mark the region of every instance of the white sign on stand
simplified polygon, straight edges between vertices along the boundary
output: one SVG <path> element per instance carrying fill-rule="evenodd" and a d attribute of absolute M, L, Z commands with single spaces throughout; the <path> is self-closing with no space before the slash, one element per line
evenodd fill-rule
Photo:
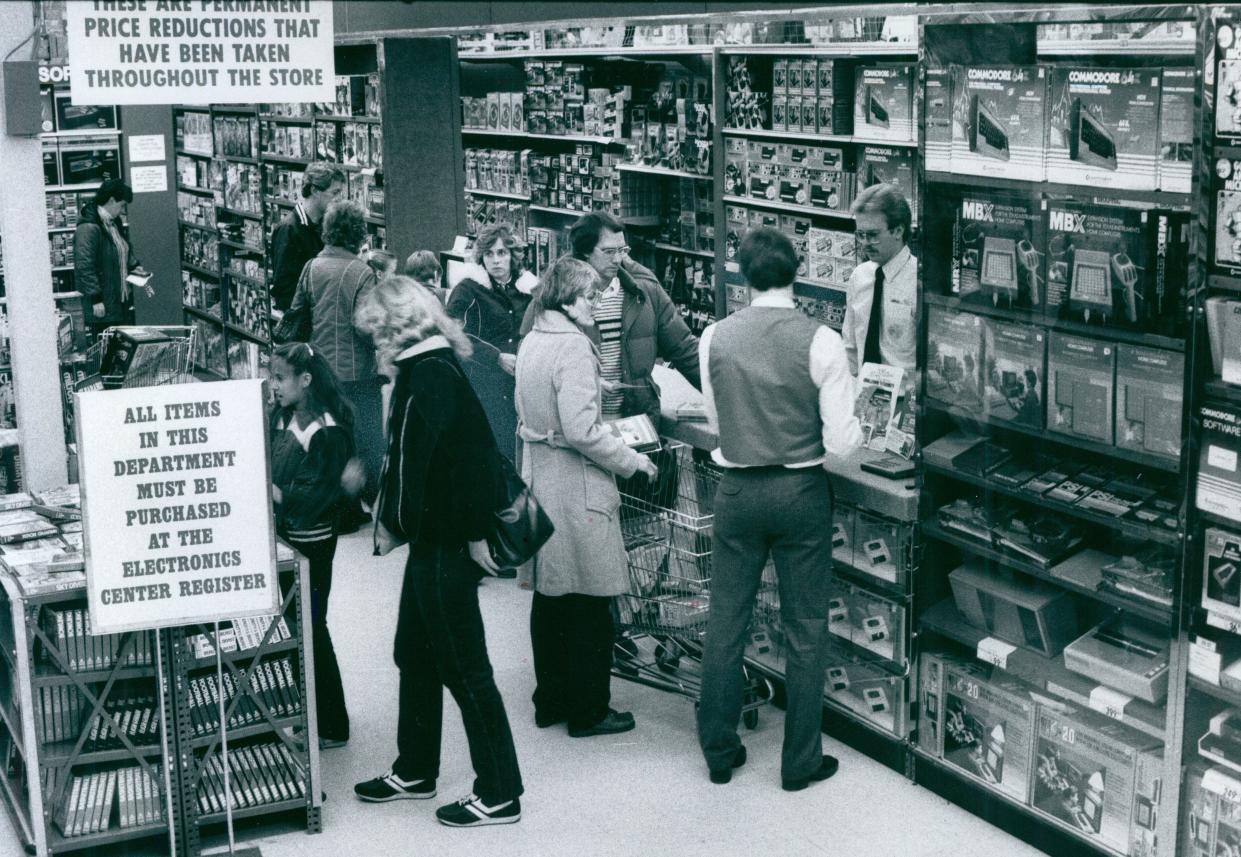
<path fill-rule="evenodd" d="M 279 606 L 262 380 L 239 380 L 84 392 L 76 395 L 78 438 L 89 606 L 93 630 L 96 634 L 175 626 L 277 612 Z"/>
<path fill-rule="evenodd" d="M 188 104 L 253 104 L 257 102 L 333 102 L 335 94 L 333 4 L 328 0 L 282 0 L 278 3 L 245 3 L 246 9 L 237 11 L 232 3 L 179 0 L 105 3 L 84 1 L 65 3 L 69 56 L 74 57 L 70 96 L 75 105 Z"/>

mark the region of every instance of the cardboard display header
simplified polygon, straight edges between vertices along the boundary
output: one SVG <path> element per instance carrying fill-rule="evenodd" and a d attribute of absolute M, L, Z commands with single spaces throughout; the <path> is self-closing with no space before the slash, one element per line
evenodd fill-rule
<path fill-rule="evenodd" d="M 189 104 L 253 104 L 257 102 L 332 102 L 335 90 L 332 4 L 327 0 L 83 0 L 66 4 L 68 55 L 72 57 L 71 94 L 74 105 Z"/>

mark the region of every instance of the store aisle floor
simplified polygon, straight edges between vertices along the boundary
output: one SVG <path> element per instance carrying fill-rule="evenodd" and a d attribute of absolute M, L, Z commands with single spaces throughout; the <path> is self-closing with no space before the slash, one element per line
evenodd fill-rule
<path fill-rule="evenodd" d="M 710 785 L 695 739 L 692 704 L 683 698 L 620 681 L 612 683 L 615 705 L 635 712 L 638 728 L 621 736 L 571 740 L 562 727 L 536 729 L 530 699 L 533 683 L 528 632 L 529 596 L 511 581 L 487 580 L 480 592 L 493 664 L 509 711 L 527 792 L 520 824 L 475 830 L 446 829 L 434 820 L 433 809 L 469 791 L 472 778 L 458 711 L 446 697 L 444 753 L 437 800 L 365 805 L 353 798 L 352 784 L 384 771 L 393 759 L 398 674 L 391 660 L 391 644 L 405 551 L 381 559 L 369 557 L 369 539 L 361 534 L 342 539 L 337 557 L 329 623 L 341 663 L 352 722 L 352 739 L 347 747 L 321 753 L 325 785 L 324 832 L 311 838 L 297 831 L 259 839 L 264 857 L 386 857 L 418 853 L 447 857 L 485 853 L 537 857 L 639 854 L 691 857 L 762 853 L 786 855 L 905 855 L 909 857 L 1034 855 L 1033 849 L 834 740 L 825 738 L 827 748 L 841 759 L 841 771 L 834 779 L 796 794 L 780 790 L 778 765 L 783 712 L 766 707 L 757 730 L 743 735 L 751 759 L 727 787 Z"/>

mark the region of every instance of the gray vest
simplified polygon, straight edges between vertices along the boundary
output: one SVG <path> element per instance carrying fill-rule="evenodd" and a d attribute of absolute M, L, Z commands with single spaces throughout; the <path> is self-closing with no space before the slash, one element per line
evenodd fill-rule
<path fill-rule="evenodd" d="M 769 307 L 747 307 L 719 322 L 712 335 L 709 357 L 710 380 L 719 420 L 720 449 L 727 460 L 737 465 L 756 466 L 796 464 L 817 459 L 824 455 L 817 388 L 810 375 L 809 350 L 820 325 L 796 309 Z"/>

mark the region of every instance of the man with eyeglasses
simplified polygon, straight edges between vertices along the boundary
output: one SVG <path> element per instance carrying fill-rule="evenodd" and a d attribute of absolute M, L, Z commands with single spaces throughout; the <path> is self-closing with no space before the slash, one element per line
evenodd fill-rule
<path fill-rule="evenodd" d="M 603 378 L 607 383 L 602 402 L 602 416 L 605 420 L 647 413 L 658 427 L 660 408 L 659 391 L 651 377 L 656 358 L 666 360 L 699 389 L 698 339 L 693 335 L 653 272 L 629 258 L 623 223 L 607 212 L 598 211 L 583 216 L 571 227 L 569 235 L 573 255 L 591 265 L 599 275 L 599 290 L 594 299 L 592 315 L 596 326 Z M 532 314 L 527 312 L 523 325 L 523 334 L 532 323 Z"/>
<path fill-rule="evenodd" d="M 916 362 L 916 315 L 918 263 L 908 247 L 912 218 L 910 206 L 900 191 L 891 185 L 882 183 L 866 188 L 851 205 L 856 221 L 855 235 L 859 262 L 848 283 L 846 311 L 842 334 L 851 373 L 856 377 L 864 363 L 881 363 L 905 369 L 907 379 L 912 377 Z"/>
<path fill-rule="evenodd" d="M 301 199 L 291 211 L 287 212 L 273 231 L 271 236 L 272 270 L 271 299 L 280 310 L 287 310 L 291 305 L 302 271 L 306 264 L 323 250 L 324 243 L 320 233 L 322 219 L 329 205 L 343 195 L 346 183 L 345 172 L 338 166 L 324 162 L 315 162 L 304 170 L 301 191 Z"/>

